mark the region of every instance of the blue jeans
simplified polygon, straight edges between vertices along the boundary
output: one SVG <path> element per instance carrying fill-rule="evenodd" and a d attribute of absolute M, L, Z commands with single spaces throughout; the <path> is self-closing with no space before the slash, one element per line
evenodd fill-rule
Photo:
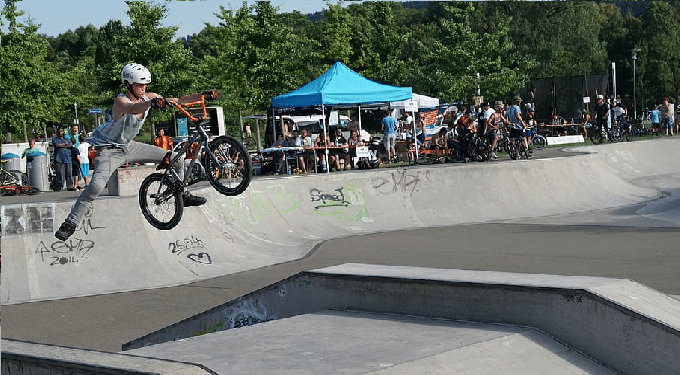
<path fill-rule="evenodd" d="M 61 191 L 64 187 L 64 181 L 66 184 L 66 188 L 72 188 L 74 184 L 73 178 L 72 173 L 73 175 L 72 164 L 70 160 L 66 163 L 55 163 L 55 170 L 57 182 L 55 189 L 57 191 Z"/>

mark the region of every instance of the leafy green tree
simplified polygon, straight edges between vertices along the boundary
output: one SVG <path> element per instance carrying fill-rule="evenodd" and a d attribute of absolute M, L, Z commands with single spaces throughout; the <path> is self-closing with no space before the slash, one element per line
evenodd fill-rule
<path fill-rule="evenodd" d="M 310 76 L 308 68 L 316 55 L 308 53 L 315 42 L 294 33 L 293 28 L 283 23 L 275 10 L 268 1 L 260 1 L 250 7 L 244 2 L 243 6 L 235 11 L 222 8 L 218 17 L 221 21 L 217 27 L 208 26 L 208 30 L 215 38 L 215 55 L 205 56 L 204 61 L 208 76 L 223 91 L 227 105 L 234 110 L 247 109 L 263 110 L 269 107 L 271 98 L 296 88 L 308 81 Z"/>
<path fill-rule="evenodd" d="M 647 83 L 644 89 L 647 97 L 658 102 L 663 96 L 677 96 L 680 92 L 680 12 L 678 6 L 674 7 L 665 2 L 650 2 L 646 13 L 643 19 L 644 38 L 641 42 L 641 70 Z"/>
<path fill-rule="evenodd" d="M 26 24 L 21 23 L 20 18 L 24 14 L 16 7 L 16 1 L 7 0 L 2 11 L 2 25 L 7 24 L 8 33 L 0 32 L 0 102 L 0 122 L 4 132 L 10 132 L 17 136 L 23 132 L 22 125 L 27 124 L 29 129 L 50 123 L 59 120 L 61 114 L 69 108 L 69 103 L 74 103 L 75 96 L 71 91 L 76 85 L 74 71 L 60 72 L 55 65 L 47 60 L 49 46 L 46 40 L 37 34 L 38 26 L 30 22 Z"/>
<path fill-rule="evenodd" d="M 339 61 L 349 65 L 352 52 L 351 42 L 352 32 L 349 13 L 343 9 L 341 0 L 334 6 L 328 0 L 326 3 L 328 8 L 323 12 L 324 18 L 320 23 L 323 34 L 321 49 L 323 52 L 324 58 L 327 62 L 332 63 Z"/>

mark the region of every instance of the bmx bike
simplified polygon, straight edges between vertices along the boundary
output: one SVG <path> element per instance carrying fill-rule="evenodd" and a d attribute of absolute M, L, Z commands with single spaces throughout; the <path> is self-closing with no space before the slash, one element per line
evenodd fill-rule
<path fill-rule="evenodd" d="M 163 172 L 153 173 L 145 178 L 139 189 L 139 205 L 146 220 L 153 226 L 161 230 L 173 229 L 180 221 L 183 214 L 184 205 L 182 196 L 197 163 L 202 167 L 210 184 L 220 193 L 229 196 L 239 195 L 247 189 L 252 178 L 252 166 L 249 154 L 240 141 L 228 135 L 216 137 L 210 140 L 202 125 L 208 122 L 205 100 L 217 100 L 217 93 L 212 90 L 203 93 L 199 101 L 184 104 L 167 100 L 165 106 L 175 108 L 187 116 L 188 121 L 195 126 L 195 130 L 186 141 L 178 145 L 174 151 L 169 151 L 156 169 Z M 182 180 L 175 170 L 176 164 L 180 168 L 184 168 L 182 157 L 191 146 L 193 150 L 191 160 Z M 195 116 L 190 113 L 189 109 L 200 105 L 203 112 Z"/>

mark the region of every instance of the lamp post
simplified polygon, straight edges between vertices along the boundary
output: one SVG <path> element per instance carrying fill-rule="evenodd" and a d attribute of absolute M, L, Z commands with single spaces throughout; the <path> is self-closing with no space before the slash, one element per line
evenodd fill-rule
<path fill-rule="evenodd" d="M 75 114 L 74 125 L 79 125 L 77 113 L 77 103 L 74 103 L 74 108 Z"/>
<path fill-rule="evenodd" d="M 632 54 L 633 79 L 633 107 L 634 119 L 638 120 L 637 119 L 637 115 L 636 96 L 636 61 L 637 57 L 636 56 L 636 52 L 639 50 L 635 48 L 631 50 Z"/>

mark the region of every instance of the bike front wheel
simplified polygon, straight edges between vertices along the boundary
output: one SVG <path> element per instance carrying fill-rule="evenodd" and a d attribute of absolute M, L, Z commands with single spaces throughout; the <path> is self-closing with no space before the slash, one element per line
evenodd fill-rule
<path fill-rule="evenodd" d="M 546 147 L 547 145 L 547 139 L 542 135 L 534 135 L 534 137 L 532 137 L 531 142 L 532 145 L 535 149 L 540 150 Z"/>
<path fill-rule="evenodd" d="M 514 144 L 510 143 L 509 143 L 506 150 L 512 160 L 516 160 L 518 158 L 519 154 L 517 148 Z"/>
<path fill-rule="evenodd" d="M 175 184 L 166 175 L 159 173 L 154 173 L 145 178 L 140 187 L 139 194 L 139 203 L 144 217 L 151 225 L 161 230 L 169 230 L 175 227 L 180 221 L 183 214 L 183 210 L 184 206 L 182 198 L 182 189 L 177 189 Z"/>
<path fill-rule="evenodd" d="M 242 144 L 236 139 L 230 136 L 222 136 L 212 141 L 209 145 L 210 152 L 207 152 L 204 157 L 203 163 L 208 179 L 213 187 L 222 194 L 229 196 L 234 196 L 240 194 L 246 190 L 252 178 L 252 163 L 248 152 Z"/>

